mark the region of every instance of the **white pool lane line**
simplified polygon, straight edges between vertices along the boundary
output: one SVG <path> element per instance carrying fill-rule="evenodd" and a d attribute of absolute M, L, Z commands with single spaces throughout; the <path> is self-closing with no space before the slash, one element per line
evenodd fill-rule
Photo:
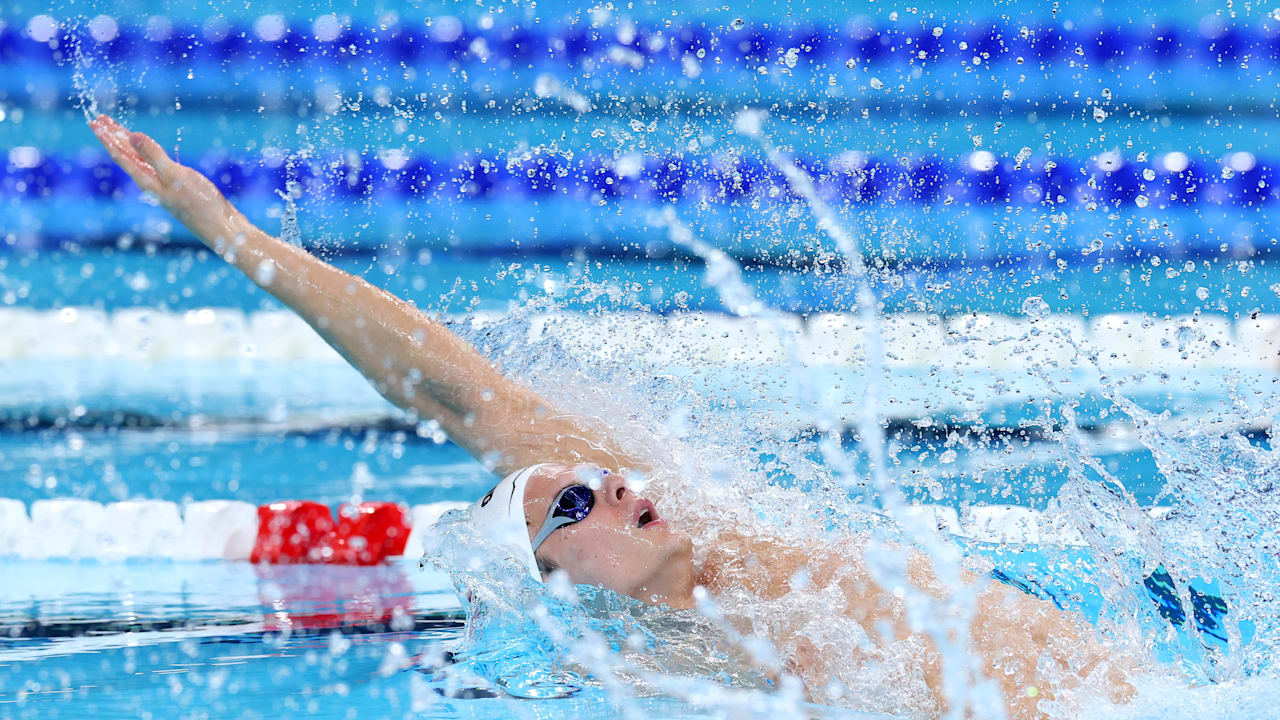
<path fill-rule="evenodd" d="M 16 499 L 0 499 L 0 556 L 27 560 L 80 559 L 106 562 L 139 559 L 248 561 L 258 530 L 257 507 L 244 501 L 214 500 L 191 502 L 182 507 L 166 500 L 134 500 L 107 504 L 81 499 L 49 499 L 32 502 L 30 508 Z M 931 526 L 948 533 L 985 542 L 1084 545 L 1084 539 L 1065 518 L 1017 505 L 986 505 L 969 507 L 962 515 L 950 506 L 922 504 L 909 506 L 904 512 L 927 518 Z M 423 551 L 422 539 L 436 519 L 449 510 L 467 507 L 465 502 L 444 502 L 414 505 L 407 516 L 412 528 L 403 556 L 405 560 L 419 558 Z M 1154 517 L 1167 512 L 1167 508 L 1151 508 Z"/>
<path fill-rule="evenodd" d="M 105 504 L 90 500 L 69 498 L 37 500 L 28 509 L 24 502 L 0 497 L 0 555 L 31 559 L 58 558 L 116 560 L 136 558 L 164 558 L 176 560 L 249 560 L 257 535 L 259 522 L 257 505 L 233 500 L 212 500 L 192 502 L 182 506 L 167 500 L 134 500 Z M 421 534 L 446 510 L 465 507 L 466 503 L 444 502 L 412 506 L 407 518 L 412 528 L 404 556 L 416 558 L 422 554 Z"/>
<path fill-rule="evenodd" d="M 1158 317 L 1134 313 L 1112 313 L 1087 318 L 1071 314 L 1048 314 L 1036 317 L 976 313 L 946 317 L 916 313 L 886 314 L 881 321 L 886 364 L 891 367 L 949 367 L 993 369 L 1072 364 L 1075 347 L 1093 347 L 1104 370 L 1132 369 L 1245 368 L 1280 371 L 1280 314 L 1232 319 L 1224 315 L 1192 314 Z M 0 361 L 39 358 L 99 360 L 117 356 L 143 363 L 179 359 L 343 362 L 339 355 L 296 315 L 286 311 L 243 312 L 233 308 L 207 307 L 177 313 L 142 307 L 107 312 L 85 306 L 42 311 L 0 306 Z M 710 312 L 689 312 L 660 315 L 628 312 L 592 316 L 576 313 L 528 315 L 526 333 L 531 342 L 552 337 L 585 356 L 615 352 L 619 344 L 598 342 L 602 335 L 615 334 L 626 339 L 623 348 L 644 348 L 644 358 L 655 365 L 712 363 L 781 364 L 793 355 L 809 366 L 859 365 L 866 332 L 855 315 L 840 313 L 790 316 L 780 324 Z M 498 312 L 443 318 L 481 330 L 503 318 Z"/>

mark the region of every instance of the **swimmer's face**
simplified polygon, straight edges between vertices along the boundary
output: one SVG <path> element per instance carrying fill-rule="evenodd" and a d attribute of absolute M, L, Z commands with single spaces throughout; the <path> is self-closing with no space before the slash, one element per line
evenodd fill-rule
<path fill-rule="evenodd" d="M 531 539 L 538 532 L 556 495 L 565 487 L 576 484 L 590 486 L 595 479 L 594 504 L 589 514 L 579 522 L 559 528 L 550 533 L 537 552 L 538 560 L 567 572 L 573 584 L 599 585 L 650 603 L 665 603 L 675 607 L 689 606 L 694 580 L 691 539 L 672 525 L 651 502 L 626 487 L 623 477 L 615 473 L 607 474 L 593 465 L 547 465 L 530 477 L 525 494 L 525 515 Z"/>

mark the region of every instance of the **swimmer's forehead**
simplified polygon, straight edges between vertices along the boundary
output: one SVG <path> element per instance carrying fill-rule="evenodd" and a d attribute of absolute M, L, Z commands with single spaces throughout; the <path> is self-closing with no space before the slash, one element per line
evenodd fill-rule
<path fill-rule="evenodd" d="M 526 485 L 525 496 L 526 509 L 540 510 L 545 513 L 555 495 L 563 488 L 576 483 L 585 483 L 588 474 L 593 470 L 597 472 L 596 466 L 587 464 L 575 465 L 552 464 L 540 467 L 530 478 Z"/>
<path fill-rule="evenodd" d="M 549 464 L 541 467 L 531 476 L 526 485 L 525 494 L 525 502 L 526 508 L 540 506 L 545 507 L 559 490 L 572 483 L 575 475 L 572 465 Z"/>

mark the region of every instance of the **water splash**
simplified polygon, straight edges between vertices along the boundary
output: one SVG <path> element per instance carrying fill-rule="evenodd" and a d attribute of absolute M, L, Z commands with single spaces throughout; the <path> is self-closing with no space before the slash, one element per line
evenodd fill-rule
<path fill-rule="evenodd" d="M 445 513 L 425 541 L 424 561 L 448 571 L 469 613 L 465 641 L 433 669 L 430 681 L 447 693 L 464 688 L 494 690 L 524 698 L 568 697 L 591 687 L 602 691 L 624 717 L 639 716 L 635 699 L 663 694 L 702 701 L 709 686 L 737 702 L 776 707 L 780 698 L 765 692 L 772 686 L 768 667 L 744 652 L 726 628 L 704 613 L 651 606 L 602 588 L 569 585 L 563 573 L 554 573 L 546 585 L 529 580 L 521 561 L 477 533 L 464 510 Z M 681 678 L 717 677 L 716 685 L 681 683 Z M 795 692 L 781 698 L 794 709 Z"/>
<path fill-rule="evenodd" d="M 1004 717 L 1004 704 L 994 684 L 981 672 L 976 654 L 971 651 L 969 628 L 976 612 L 977 589 L 963 582 L 962 567 L 955 549 L 942 541 L 923 517 L 904 512 L 907 503 L 899 487 L 888 478 L 885 436 L 880 415 L 879 379 L 884 376 L 884 354 L 878 305 L 858 242 L 818 194 L 812 179 L 773 144 L 764 130 L 763 112 L 747 110 L 735 118 L 735 129 L 756 141 L 817 218 L 818 227 L 834 241 L 855 289 L 856 310 L 864 331 L 864 354 L 868 369 L 862 405 L 856 423 L 861 445 L 869 455 L 868 469 L 882 505 L 897 519 L 929 557 L 933 571 L 948 590 L 939 599 L 912 584 L 907 575 L 907 556 L 871 546 L 866 555 L 866 562 L 880 586 L 907 588 L 908 616 L 930 636 L 942 657 L 943 694 L 948 706 L 947 717 L 960 718 L 972 712 L 985 717 Z M 831 436 L 832 427 L 820 445 L 825 460 L 848 478 L 855 477 L 854 465 Z"/>

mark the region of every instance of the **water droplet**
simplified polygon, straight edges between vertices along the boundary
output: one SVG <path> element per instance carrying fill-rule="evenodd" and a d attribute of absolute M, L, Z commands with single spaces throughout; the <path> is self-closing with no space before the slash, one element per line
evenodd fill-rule
<path fill-rule="evenodd" d="M 1047 317 L 1050 313 L 1050 309 L 1047 303 L 1043 300 L 1042 296 L 1028 296 L 1022 304 L 1022 313 L 1032 320 L 1039 320 Z"/>
<path fill-rule="evenodd" d="M 259 285 L 266 286 L 271 285 L 275 278 L 277 269 L 275 263 L 269 259 L 263 259 L 256 268 L 254 276 L 256 281 Z"/>
<path fill-rule="evenodd" d="M 1143 176 L 1144 180 L 1149 181 L 1155 180 L 1156 176 L 1155 171 L 1151 168 L 1147 168 L 1143 170 Z"/>
<path fill-rule="evenodd" d="M 1147 207 L 1149 204 L 1149 198 L 1144 195 L 1138 195 L 1135 199 L 1135 203 L 1138 207 L 1143 208 Z"/>
<path fill-rule="evenodd" d="M 1209 290 L 1205 287 L 1201 286 L 1197 288 L 1196 293 L 1197 298 L 1203 301 L 1208 299 L 1209 295 Z"/>
<path fill-rule="evenodd" d="M 740 134 L 752 137 L 758 136 L 761 132 L 763 122 L 766 116 L 765 112 L 761 110 L 743 110 L 736 115 L 734 123 L 735 130 Z"/>
<path fill-rule="evenodd" d="M 873 78 L 869 81 L 871 88 L 878 90 L 883 89 L 884 83 L 878 78 Z"/>
<path fill-rule="evenodd" d="M 1107 113 L 1101 107 L 1095 106 L 1092 111 L 1093 117 L 1096 121 L 1100 123 L 1104 121 L 1107 117 Z"/>

